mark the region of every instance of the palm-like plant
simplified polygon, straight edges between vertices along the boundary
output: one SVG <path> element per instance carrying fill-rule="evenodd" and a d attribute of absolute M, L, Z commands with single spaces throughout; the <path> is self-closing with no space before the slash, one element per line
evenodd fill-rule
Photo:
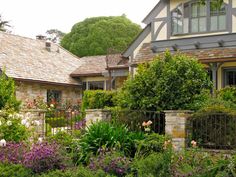
<path fill-rule="evenodd" d="M 9 25 L 9 21 L 6 21 L 2 19 L 2 15 L 0 13 L 0 31 L 6 32 L 7 31 L 6 27 L 12 27 Z"/>

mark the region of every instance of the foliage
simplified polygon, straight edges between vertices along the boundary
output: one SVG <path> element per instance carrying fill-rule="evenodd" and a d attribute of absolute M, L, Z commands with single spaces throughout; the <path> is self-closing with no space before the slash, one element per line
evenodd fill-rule
<path fill-rule="evenodd" d="M 8 77 L 7 76 L 4 71 L 2 73 L 0 70 L 0 110 L 4 108 L 9 109 L 18 110 L 20 105 L 20 101 L 17 101 L 15 94 L 15 84 L 13 79 Z"/>
<path fill-rule="evenodd" d="M 175 155 L 173 159 L 171 170 L 172 175 L 179 176 L 183 176 L 204 177 L 213 177 L 217 176 L 218 177 L 235 176 L 236 172 L 235 168 L 236 166 L 235 156 L 224 156 L 221 154 L 214 154 L 216 153 L 211 154 L 206 152 L 202 152 L 197 149 L 191 149 L 175 154 Z"/>
<path fill-rule="evenodd" d="M 219 91 L 218 90 L 217 97 L 225 101 L 230 102 L 231 102 L 231 103 L 236 105 L 236 87 L 226 87 L 224 88 Z"/>
<path fill-rule="evenodd" d="M 0 31 L 6 32 L 9 31 L 5 28 L 10 27 L 12 26 L 9 25 L 9 21 L 3 20 L 1 13 L 0 16 Z"/>
<path fill-rule="evenodd" d="M 106 173 L 101 170 L 98 170 L 95 172 L 91 170 L 88 168 L 81 166 L 79 166 L 79 167 L 66 170 L 57 170 L 42 174 L 42 175 L 39 176 L 42 177 L 109 177 L 109 176 L 105 174 Z"/>
<path fill-rule="evenodd" d="M 66 34 L 60 43 L 63 47 L 79 57 L 97 55 L 102 55 L 107 54 L 107 49 L 112 48 L 117 51 L 117 53 L 121 52 L 131 43 L 134 38 L 141 30 L 140 26 L 131 22 L 131 21 L 124 16 L 117 16 L 113 17 L 98 17 L 88 18 L 83 21 L 78 23 L 74 25 L 70 33 Z"/>
<path fill-rule="evenodd" d="M 172 148 L 171 145 L 170 139 L 163 135 L 155 134 L 157 133 L 153 133 L 151 134 L 145 134 L 145 138 L 142 140 L 140 140 L 136 141 L 137 149 L 137 151 L 135 155 L 137 157 L 144 157 L 149 155 L 153 153 L 163 152 L 168 148 Z"/>
<path fill-rule="evenodd" d="M 146 157 L 145 158 L 141 158 L 135 159 L 134 163 L 133 164 L 132 171 L 138 175 L 136 176 L 149 177 L 166 177 L 170 176 L 170 171 L 172 155 L 172 151 L 170 150 L 168 150 L 161 153 L 152 153 Z"/>
<path fill-rule="evenodd" d="M 0 147 L 0 163 L 9 163 L 18 164 L 22 164 L 22 163 L 24 159 L 24 155 L 29 149 L 29 148 L 25 143 L 21 143 L 7 142 L 6 146 L 2 147 Z"/>
<path fill-rule="evenodd" d="M 52 117 L 50 118 L 46 118 L 46 119 L 45 123 L 49 124 L 52 128 L 60 127 L 64 127 L 68 124 L 70 123 L 67 121 L 71 121 L 66 119 L 67 118 L 61 117 Z"/>
<path fill-rule="evenodd" d="M 162 110 L 185 109 L 198 109 L 207 98 L 205 89 L 210 89 L 212 85 L 203 66 L 196 59 L 177 53 L 176 55 L 172 55 L 167 51 L 163 56 L 159 56 L 153 61 L 139 66 L 137 70 L 137 74 L 133 78 L 129 78 L 125 83 L 121 91 L 118 96 L 118 101 L 121 107 L 125 107 L 134 110 Z"/>
<path fill-rule="evenodd" d="M 4 163 L 0 163 L 0 171 L 1 177 L 28 177 L 33 175 L 31 170 L 26 168 L 19 164 L 12 164 Z"/>
<path fill-rule="evenodd" d="M 132 132 L 131 134 L 128 129 L 124 125 L 114 124 L 107 122 L 100 121 L 100 122 L 93 123 L 93 124 L 88 127 L 85 133 L 81 138 L 79 145 L 80 146 L 79 161 L 83 162 L 87 162 L 89 159 L 90 155 L 95 154 L 97 153 L 99 149 L 103 147 L 110 148 L 116 148 L 120 150 L 121 151 L 125 152 L 126 156 L 131 154 L 134 147 L 134 143 L 132 142 L 136 140 L 133 138 L 137 138 L 141 139 L 142 138 L 142 134 L 138 134 L 138 136 L 134 136 Z"/>
<path fill-rule="evenodd" d="M 106 107 L 110 107 L 114 106 L 113 98 L 116 93 L 117 92 L 112 91 L 98 90 L 88 90 L 84 92 L 82 103 L 82 109 L 102 109 Z"/>
<path fill-rule="evenodd" d="M 15 114 L 10 114 L 10 113 L 5 111 L 1 111 L 0 116 L 0 137 L 1 139 L 5 139 L 7 141 L 11 141 L 18 142 L 29 139 L 30 133 L 30 132 L 25 125 L 22 124 L 22 116 L 19 114 L 13 113 Z"/>
<path fill-rule="evenodd" d="M 53 42 L 56 43 L 60 41 L 65 35 L 65 33 L 57 29 L 49 29 L 51 30 L 47 30 L 46 33 L 48 35 L 48 39 Z"/>
<path fill-rule="evenodd" d="M 107 173 L 118 176 L 123 176 L 128 173 L 128 171 L 130 167 L 131 162 L 129 158 L 125 157 L 122 153 L 116 151 L 105 149 L 100 149 L 99 155 L 92 158 L 90 158 L 89 168 L 95 171 L 99 169 L 101 169 Z"/>
<path fill-rule="evenodd" d="M 30 109 L 41 109 L 46 110 L 48 107 L 44 100 L 44 98 L 42 96 L 38 96 L 32 100 L 26 100 L 25 104 L 24 102 L 23 108 Z"/>
<path fill-rule="evenodd" d="M 65 167 L 68 162 L 66 164 L 66 160 L 68 160 L 63 155 L 58 145 L 56 144 L 43 143 L 39 143 L 33 145 L 29 152 L 28 152 L 24 155 L 24 159 L 23 163 L 26 167 L 31 169 L 33 172 L 37 173 L 41 173 L 46 171 L 65 168 Z"/>
<path fill-rule="evenodd" d="M 73 136 L 66 132 L 60 131 L 58 132 L 54 135 L 50 135 L 52 136 L 48 137 L 48 141 L 50 142 L 54 142 L 64 147 L 70 147 L 71 143 L 72 145 L 73 140 Z"/>

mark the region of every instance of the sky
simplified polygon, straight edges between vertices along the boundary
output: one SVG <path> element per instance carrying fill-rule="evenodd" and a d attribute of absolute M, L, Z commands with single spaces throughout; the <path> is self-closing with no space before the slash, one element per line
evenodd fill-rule
<path fill-rule="evenodd" d="M 159 0 L 0 0 L 0 14 L 2 14 L 3 20 L 8 20 L 13 28 L 11 29 L 13 34 L 34 38 L 36 35 L 43 34 L 50 29 L 57 29 L 63 32 L 68 33 L 71 29 L 74 24 L 78 22 L 82 21 L 86 18 L 98 16 L 119 16 L 125 14 L 129 19 L 143 27 L 142 21 L 145 17 L 153 8 L 157 4 Z"/>

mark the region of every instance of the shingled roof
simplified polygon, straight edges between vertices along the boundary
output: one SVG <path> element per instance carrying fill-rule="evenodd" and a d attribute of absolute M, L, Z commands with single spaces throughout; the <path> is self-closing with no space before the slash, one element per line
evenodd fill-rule
<path fill-rule="evenodd" d="M 83 64 L 77 68 L 74 72 L 72 72 L 71 76 L 74 77 L 93 76 L 102 76 L 104 72 L 108 72 L 107 71 L 106 55 L 102 55 L 100 56 L 91 56 L 80 58 L 81 61 L 83 61 Z M 112 69 L 127 68 L 128 68 L 128 59 L 126 58 L 124 58 L 119 54 L 108 55 L 108 67 Z"/>
<path fill-rule="evenodd" d="M 202 49 L 188 50 L 180 51 L 182 50 L 178 51 L 188 56 L 196 58 L 203 63 L 215 62 L 228 61 L 234 61 L 236 57 L 236 48 L 234 47 L 217 47 L 219 48 Z M 144 63 L 150 61 L 152 61 L 155 56 L 159 55 L 163 55 L 164 52 L 157 53 L 153 53 L 153 52 L 151 49 L 151 43 L 144 43 L 141 48 L 139 52 L 133 60 L 131 64 L 134 65 L 141 64 L 139 63 Z M 175 52 L 171 51 L 173 52 L 171 53 L 177 53 Z"/>
<path fill-rule="evenodd" d="M 0 69 L 5 68 L 6 74 L 11 77 L 17 80 L 26 80 L 32 81 L 49 83 L 56 84 L 79 85 L 78 81 L 70 77 L 70 74 L 77 68 L 81 66 L 84 62 L 61 47 L 57 45 L 52 43 L 50 51 L 46 49 L 45 45 L 45 41 L 38 40 L 0 32 Z"/>

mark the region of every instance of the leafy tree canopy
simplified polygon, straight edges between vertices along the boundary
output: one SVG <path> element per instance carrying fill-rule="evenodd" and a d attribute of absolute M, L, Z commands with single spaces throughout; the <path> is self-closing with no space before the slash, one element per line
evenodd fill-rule
<path fill-rule="evenodd" d="M 57 29 L 51 29 L 46 31 L 47 36 L 48 40 L 49 38 L 52 42 L 57 43 L 58 41 L 62 41 L 61 40 L 65 35 L 65 33 Z"/>
<path fill-rule="evenodd" d="M 157 110 L 194 109 L 199 109 L 208 97 L 208 92 L 206 92 L 206 89 L 210 89 L 212 85 L 206 72 L 202 65 L 195 59 L 186 56 L 181 54 L 172 55 L 167 51 L 163 57 L 158 56 L 155 60 L 150 63 L 143 64 L 138 66 L 137 72 L 134 78 L 129 78 L 125 83 L 122 89 L 118 95 L 118 103 L 122 107 L 126 107 L 132 109 Z"/>
<path fill-rule="evenodd" d="M 79 57 L 95 55 L 102 55 L 107 54 L 107 51 L 110 47 L 119 52 L 123 51 L 131 42 L 135 37 L 141 30 L 139 25 L 133 23 L 123 15 L 122 16 L 108 17 L 98 17 L 88 18 L 83 21 L 78 23 L 74 25 L 70 33 L 64 36 L 61 42 L 61 45 L 68 50 Z"/>

